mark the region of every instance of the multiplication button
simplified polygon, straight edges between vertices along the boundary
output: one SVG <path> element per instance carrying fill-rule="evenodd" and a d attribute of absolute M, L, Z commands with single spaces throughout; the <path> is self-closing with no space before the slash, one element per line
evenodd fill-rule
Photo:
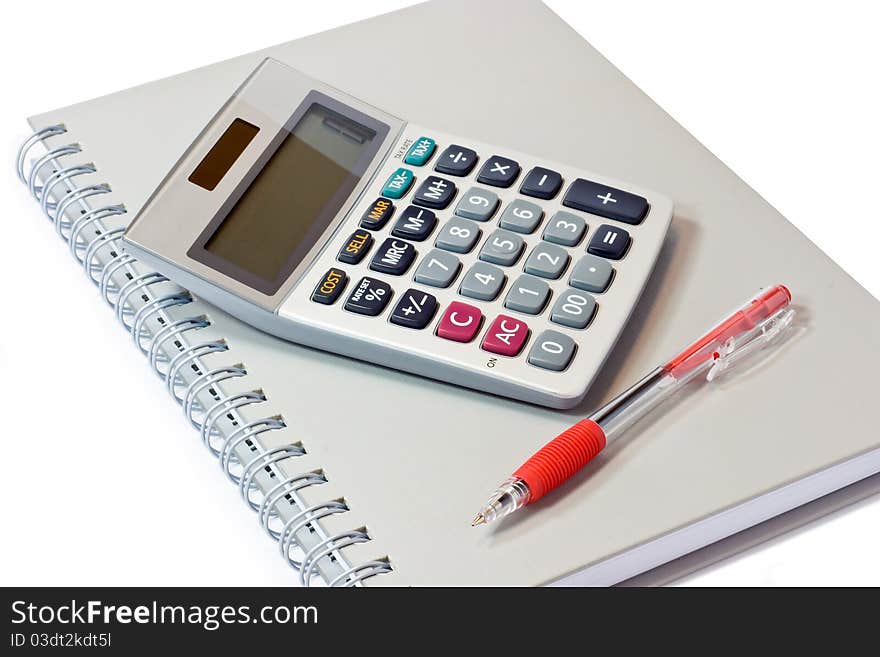
<path fill-rule="evenodd" d="M 371 277 L 364 277 L 359 282 L 350 295 L 344 306 L 345 310 L 364 315 L 371 316 L 379 315 L 387 305 L 393 293 L 391 287 L 387 283 Z"/>
<path fill-rule="evenodd" d="M 348 278 L 344 271 L 334 268 L 330 268 L 325 274 L 317 285 L 312 294 L 311 300 L 324 305 L 332 305 L 336 301 L 343 291 L 346 285 Z"/>
<path fill-rule="evenodd" d="M 516 161 L 496 155 L 492 155 L 483 165 L 476 180 L 480 183 L 502 188 L 506 188 L 511 186 L 518 176 L 521 170 L 520 166 Z"/>
<path fill-rule="evenodd" d="M 412 329 L 424 329 L 435 315 L 438 305 L 437 299 L 432 295 L 413 289 L 408 289 L 403 295 L 392 312 L 390 319 L 392 323 Z"/>

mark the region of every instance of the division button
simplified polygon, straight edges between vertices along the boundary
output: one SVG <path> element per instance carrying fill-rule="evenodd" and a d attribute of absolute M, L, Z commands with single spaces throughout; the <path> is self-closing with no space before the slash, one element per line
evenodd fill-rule
<path fill-rule="evenodd" d="M 516 161 L 496 155 L 492 155 L 483 165 L 476 180 L 480 183 L 498 187 L 506 188 L 511 186 L 518 176 L 521 170 L 520 166 Z"/>
<path fill-rule="evenodd" d="M 545 242 L 540 242 L 532 251 L 525 263 L 524 269 L 527 273 L 544 278 L 553 279 L 559 278 L 567 266 L 570 258 L 568 252 L 564 249 L 558 246 Z"/>
<path fill-rule="evenodd" d="M 438 305 L 436 298 L 432 295 L 411 288 L 404 293 L 391 314 L 390 321 L 395 324 L 414 329 L 424 329 L 435 315 Z"/>
<path fill-rule="evenodd" d="M 435 165 L 435 170 L 448 175 L 459 176 L 466 176 L 471 172 L 476 164 L 478 157 L 474 150 L 454 144 L 447 147 L 440 155 Z"/>
<path fill-rule="evenodd" d="M 631 193 L 584 179 L 577 179 L 571 184 L 564 197 L 562 205 L 610 219 L 632 224 L 639 224 L 645 217 L 649 208 L 647 199 Z"/>
<path fill-rule="evenodd" d="M 343 270 L 335 268 L 331 268 L 325 274 L 317 285 L 311 296 L 311 300 L 318 303 L 326 305 L 332 305 L 336 301 L 343 291 L 349 279 Z"/>
<path fill-rule="evenodd" d="M 408 270 L 416 255 L 415 247 L 409 243 L 392 237 L 385 240 L 374 255 L 370 264 L 370 269 L 384 273 L 395 275 L 402 275 Z"/>
<path fill-rule="evenodd" d="M 352 292 L 345 304 L 344 308 L 349 311 L 364 315 L 373 316 L 379 315 L 385 308 L 393 293 L 392 289 L 387 283 L 371 277 L 363 277 Z"/>
<path fill-rule="evenodd" d="M 537 315 L 542 312 L 550 295 L 549 285 L 543 280 L 527 274 L 521 274 L 512 284 L 503 305 L 509 309 L 531 315 Z"/>
<path fill-rule="evenodd" d="M 574 355 L 576 347 L 574 340 L 570 337 L 559 332 L 551 330 L 544 330 L 537 338 L 529 353 L 528 362 L 533 365 L 545 369 L 555 371 L 562 371 L 568 366 Z"/>
<path fill-rule="evenodd" d="M 524 234 L 533 233 L 543 217 L 543 210 L 537 205 L 528 201 L 519 199 L 513 201 L 507 205 L 500 218 L 499 225 L 503 228 Z"/>
<path fill-rule="evenodd" d="M 486 241 L 480 252 L 479 259 L 485 261 L 504 266 L 511 266 L 519 259 L 524 247 L 524 241 L 519 235 L 502 229 L 497 229 L 487 237 Z"/>
<path fill-rule="evenodd" d="M 542 236 L 544 240 L 565 246 L 576 246 L 581 240 L 586 230 L 586 223 L 583 218 L 567 212 L 559 211 L 550 218 Z"/>
<path fill-rule="evenodd" d="M 392 215 L 394 210 L 394 205 L 389 199 L 380 197 L 374 201 L 372 205 L 368 208 L 362 217 L 360 224 L 362 228 L 373 230 L 381 229 Z"/>
<path fill-rule="evenodd" d="M 541 167 L 534 167 L 526 176 L 520 188 L 520 193 L 529 196 L 545 199 L 551 199 L 555 197 L 562 185 L 562 176 L 557 172 Z"/>
<path fill-rule="evenodd" d="M 404 160 L 406 164 L 414 166 L 422 166 L 430 159 L 434 152 L 436 147 L 435 140 L 427 137 L 422 136 L 413 143 Z"/>
<path fill-rule="evenodd" d="M 437 249 L 434 249 L 424 256 L 415 273 L 414 278 L 416 282 L 434 287 L 443 288 L 449 287 L 457 276 L 461 268 L 461 264 L 458 258 L 451 253 Z"/>
<path fill-rule="evenodd" d="M 369 250 L 374 240 L 372 236 L 368 231 L 362 230 L 358 230 L 352 233 L 341 248 L 337 257 L 338 260 L 347 264 L 356 265 L 362 260 Z"/>
<path fill-rule="evenodd" d="M 429 176 L 419 185 L 411 202 L 417 205 L 433 209 L 444 209 L 450 204 L 456 193 L 457 189 L 453 182 L 437 176 Z"/>
<path fill-rule="evenodd" d="M 607 260 L 587 253 L 574 265 L 569 281 L 570 286 L 583 290 L 595 293 L 602 293 L 607 289 L 613 275 L 613 268 Z"/>
<path fill-rule="evenodd" d="M 570 289 L 560 295 L 553 307 L 549 317 L 552 322 L 577 329 L 583 329 L 589 324 L 595 312 L 597 304 L 595 300 L 591 295 L 575 290 Z"/>
<path fill-rule="evenodd" d="M 453 217 L 444 226 L 436 238 L 435 245 L 439 248 L 460 253 L 466 253 L 472 250 L 479 237 L 481 232 L 477 224 L 469 220 Z"/>
<path fill-rule="evenodd" d="M 626 230 L 603 224 L 596 231 L 590 241 L 587 251 L 591 254 L 614 260 L 618 260 L 624 256 L 628 249 L 631 241 L 630 235 Z"/>
<path fill-rule="evenodd" d="M 512 357 L 518 355 L 526 341 L 529 330 L 526 322 L 504 315 L 498 315 L 487 331 L 481 346 L 484 350 L 500 355 Z"/>
<path fill-rule="evenodd" d="M 435 213 L 430 210 L 409 205 L 403 212 L 396 222 L 391 233 L 393 236 L 408 239 L 415 241 L 422 241 L 426 239 L 434 229 L 437 223 L 437 219 Z"/>
<path fill-rule="evenodd" d="M 463 195 L 456 206 L 454 214 L 465 218 L 483 222 L 488 221 L 492 216 L 497 208 L 499 203 L 498 196 L 493 192 L 476 187 L 472 187 Z"/>
<path fill-rule="evenodd" d="M 485 301 L 494 300 L 500 292 L 504 284 L 506 277 L 501 269 L 483 262 L 475 262 L 464 277 L 459 291 L 461 295 Z"/>
<path fill-rule="evenodd" d="M 450 304 L 439 323 L 437 331 L 437 335 L 442 338 L 458 342 L 470 342 L 479 330 L 482 319 L 482 315 L 478 308 L 458 301 Z"/>

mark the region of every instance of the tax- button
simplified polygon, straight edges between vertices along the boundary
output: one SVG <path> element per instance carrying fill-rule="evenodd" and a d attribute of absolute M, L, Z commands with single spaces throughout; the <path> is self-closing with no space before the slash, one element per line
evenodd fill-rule
<path fill-rule="evenodd" d="M 371 247 L 373 240 L 372 236 L 368 231 L 358 230 L 351 234 L 342 247 L 337 257 L 338 260 L 345 263 L 354 265 L 359 263 L 364 257 Z"/>
<path fill-rule="evenodd" d="M 412 263 L 415 257 L 415 249 L 413 245 L 409 243 L 392 237 L 385 240 L 379 248 L 372 260 L 370 264 L 370 269 L 381 272 L 394 275 L 401 275 L 406 272 Z"/>
<path fill-rule="evenodd" d="M 312 301 L 326 305 L 332 305 L 337 299 L 345 288 L 348 278 L 347 276 L 341 269 L 331 268 L 325 274 L 317 285 L 311 296 Z"/>
<path fill-rule="evenodd" d="M 422 136 L 413 143 L 405 158 L 405 163 L 414 166 L 422 166 L 430 159 L 434 152 L 436 147 L 435 140 L 427 137 Z"/>
<path fill-rule="evenodd" d="M 399 199 L 406 193 L 412 184 L 415 176 L 411 170 L 401 167 L 391 174 L 384 187 L 382 194 L 388 198 Z"/>
<path fill-rule="evenodd" d="M 441 319 L 437 331 L 437 335 L 442 338 L 458 342 L 470 342 L 478 331 L 482 320 L 482 315 L 478 308 L 461 302 L 452 302 Z"/>
<path fill-rule="evenodd" d="M 528 335 L 528 327 L 524 322 L 505 315 L 498 315 L 488 330 L 482 342 L 482 348 L 489 352 L 505 356 L 515 356 L 520 353 Z"/>

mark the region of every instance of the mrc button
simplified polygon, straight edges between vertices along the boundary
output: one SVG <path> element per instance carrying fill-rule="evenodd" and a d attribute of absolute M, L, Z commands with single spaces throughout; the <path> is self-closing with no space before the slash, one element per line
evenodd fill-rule
<path fill-rule="evenodd" d="M 344 289 L 348 279 L 347 275 L 341 269 L 331 268 L 325 274 L 317 285 L 311 296 L 312 301 L 326 305 L 332 305 L 338 298 Z"/>
<path fill-rule="evenodd" d="M 392 237 L 385 240 L 374 255 L 370 265 L 370 269 L 391 275 L 401 275 L 405 273 L 412 263 L 416 254 L 414 245 Z"/>
<path fill-rule="evenodd" d="M 394 210 L 394 205 L 389 199 L 381 197 L 374 201 L 372 205 L 368 208 L 362 217 L 360 225 L 365 229 L 376 230 L 382 228 L 392 215 Z"/>
<path fill-rule="evenodd" d="M 349 237 L 341 248 L 337 257 L 338 260 L 347 264 L 356 265 L 361 261 L 369 250 L 373 242 L 373 237 L 368 231 L 362 230 L 355 230 Z"/>

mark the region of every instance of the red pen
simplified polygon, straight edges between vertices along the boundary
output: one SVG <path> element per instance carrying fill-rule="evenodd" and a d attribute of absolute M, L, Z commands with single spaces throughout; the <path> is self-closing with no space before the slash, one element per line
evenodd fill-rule
<path fill-rule="evenodd" d="M 525 462 L 514 474 L 499 487 L 473 520 L 474 526 L 495 521 L 540 498 L 567 480 L 597 455 L 602 449 L 683 385 L 704 373 L 709 381 L 747 356 L 765 347 L 791 325 L 796 311 L 790 306 L 791 294 L 786 286 L 778 285 L 761 291 L 743 306 L 737 309 L 711 330 L 665 364 L 655 369 L 633 386 L 616 397 L 589 417 L 572 426 L 545 445 Z"/>

